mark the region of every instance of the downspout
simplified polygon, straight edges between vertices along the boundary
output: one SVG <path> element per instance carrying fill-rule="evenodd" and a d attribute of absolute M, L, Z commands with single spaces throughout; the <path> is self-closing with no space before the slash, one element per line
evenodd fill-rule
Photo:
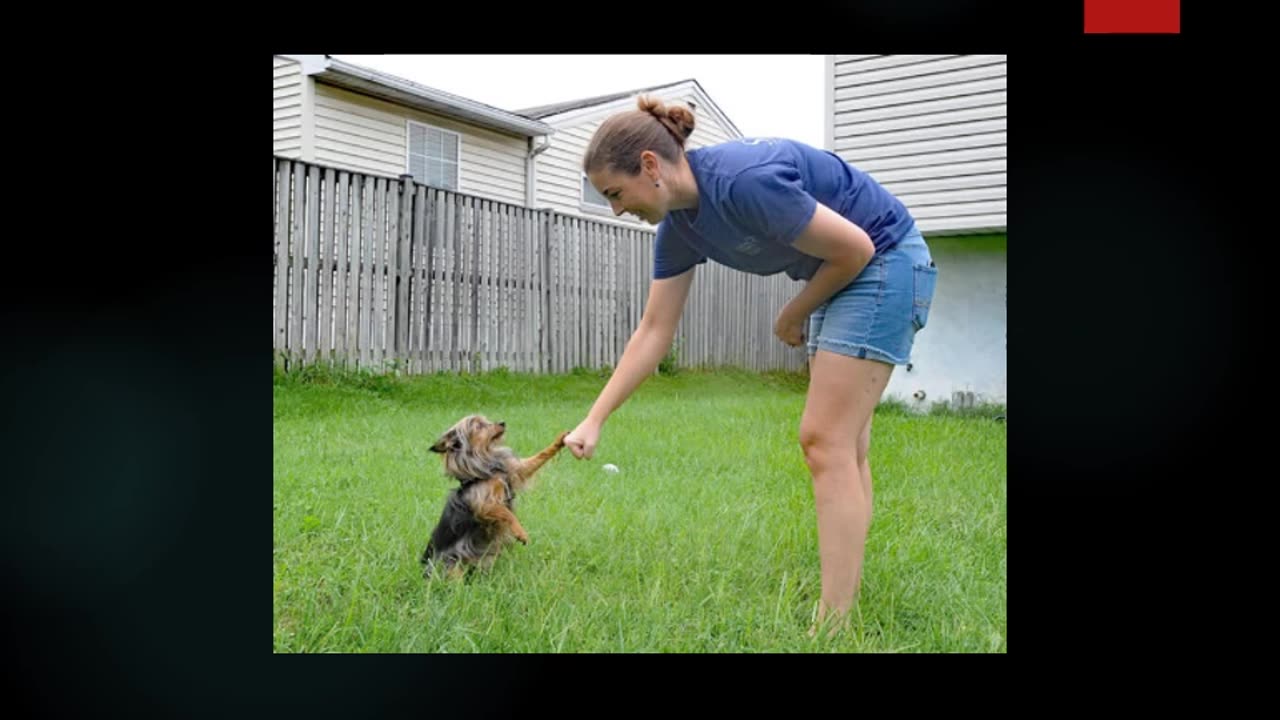
<path fill-rule="evenodd" d="M 526 191 L 525 206 L 529 208 L 535 207 L 536 201 L 536 165 L 535 160 L 536 156 L 548 149 L 551 143 L 550 136 L 544 136 L 544 144 L 535 147 L 533 136 L 528 139 L 529 149 L 526 158 Z"/>
<path fill-rule="evenodd" d="M 301 160 L 312 163 L 316 162 L 315 101 L 315 77 L 305 73 L 302 78 L 300 143 Z"/>

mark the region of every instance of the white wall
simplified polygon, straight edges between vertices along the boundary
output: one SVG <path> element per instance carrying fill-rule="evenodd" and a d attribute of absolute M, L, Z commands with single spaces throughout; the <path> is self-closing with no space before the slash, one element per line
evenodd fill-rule
<path fill-rule="evenodd" d="M 973 392 L 975 402 L 1006 403 L 1007 373 L 1007 281 L 1006 242 L 1003 236 L 926 238 L 940 272 L 927 326 L 918 333 L 912 355 L 912 370 L 897 366 L 884 395 L 901 400 L 910 406 L 926 410 L 935 402 L 951 400 L 953 391 Z M 922 402 L 911 396 L 918 391 L 925 391 Z"/>

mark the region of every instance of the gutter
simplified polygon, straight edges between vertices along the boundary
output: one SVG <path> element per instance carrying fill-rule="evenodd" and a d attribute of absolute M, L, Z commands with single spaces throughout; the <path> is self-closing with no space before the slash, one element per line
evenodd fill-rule
<path fill-rule="evenodd" d="M 550 125 L 471 100 L 387 74 L 325 56 L 313 55 L 282 56 L 297 60 L 302 66 L 304 73 L 328 84 L 342 87 L 397 103 L 467 121 L 480 126 L 526 137 L 550 135 L 556 131 Z"/>

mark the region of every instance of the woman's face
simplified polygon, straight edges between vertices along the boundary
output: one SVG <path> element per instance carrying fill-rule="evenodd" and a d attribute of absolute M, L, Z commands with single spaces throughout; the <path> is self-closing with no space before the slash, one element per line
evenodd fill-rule
<path fill-rule="evenodd" d="M 628 212 L 653 225 L 660 223 L 667 211 L 659 189 L 643 170 L 633 177 L 607 169 L 587 174 L 588 178 L 597 191 L 607 199 L 615 215 L 620 215 L 624 212 Z"/>

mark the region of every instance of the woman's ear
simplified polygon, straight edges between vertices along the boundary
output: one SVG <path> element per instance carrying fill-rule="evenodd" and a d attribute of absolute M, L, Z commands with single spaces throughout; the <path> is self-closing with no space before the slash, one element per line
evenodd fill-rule
<path fill-rule="evenodd" d="M 641 152 L 641 171 L 652 181 L 657 181 L 660 167 L 656 153 L 650 150 L 646 150 Z"/>

